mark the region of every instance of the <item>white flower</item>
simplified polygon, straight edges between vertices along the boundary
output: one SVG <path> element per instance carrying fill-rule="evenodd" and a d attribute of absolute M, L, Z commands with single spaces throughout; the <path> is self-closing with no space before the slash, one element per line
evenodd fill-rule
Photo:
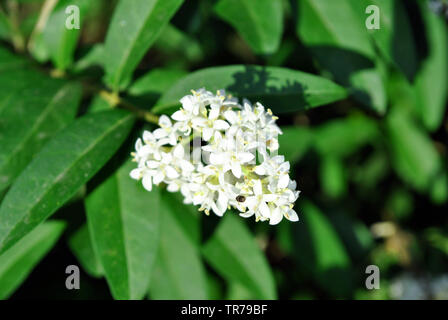
<path fill-rule="evenodd" d="M 287 199 L 283 197 L 279 197 L 276 201 L 276 206 L 272 213 L 269 223 L 272 225 L 275 225 L 279 223 L 283 218 L 284 217 L 289 220 L 293 222 L 295 222 L 299 220 L 297 213 L 292 209 L 292 205 Z"/>
<path fill-rule="evenodd" d="M 216 215 L 221 216 L 224 214 L 227 209 L 229 199 L 228 194 L 223 188 L 218 185 L 215 185 L 207 184 L 207 186 L 210 190 L 215 191 L 210 193 L 212 197 L 211 196 L 208 200 L 211 208 Z"/>
<path fill-rule="evenodd" d="M 249 152 L 245 152 L 243 148 L 234 139 L 227 137 L 223 138 L 221 134 L 217 133 L 214 136 L 214 144 L 210 146 L 203 147 L 203 150 L 210 152 L 209 160 L 211 164 L 216 165 L 222 166 L 224 172 L 231 170 L 233 174 L 236 178 L 240 178 L 242 173 L 241 166 L 250 162 L 255 158 L 254 154 Z"/>
<path fill-rule="evenodd" d="M 163 145 L 168 143 L 172 145 L 176 145 L 178 136 L 177 131 L 176 133 L 177 128 L 173 126 L 168 116 L 164 115 L 162 115 L 159 119 L 159 125 L 161 128 L 156 129 L 154 132 L 154 137 L 160 141 L 161 141 Z"/>
<path fill-rule="evenodd" d="M 209 119 L 204 123 L 199 126 L 203 126 L 202 131 L 202 136 L 204 141 L 209 141 L 212 136 L 214 135 L 215 131 L 222 131 L 228 129 L 230 126 L 226 121 L 222 120 L 215 120 Z"/>
<path fill-rule="evenodd" d="M 253 106 L 245 100 L 242 107 L 236 99 L 227 97 L 222 89 L 215 95 L 202 88 L 181 99 L 182 108 L 169 117 L 163 114 L 159 120 L 160 127 L 153 132 L 144 131 L 143 138 L 136 141 L 135 152 L 131 154 L 138 166 L 130 172 L 131 179 L 142 180 L 143 187 L 151 192 L 153 185 L 164 183 L 169 192 L 181 192 L 185 203 L 196 205 L 208 215 L 212 210 L 216 215 L 221 216 L 230 208 L 237 209 L 242 217 L 255 216 L 256 221 L 269 221 L 270 225 L 278 224 L 284 217 L 291 221 L 298 221 L 297 213 L 292 209 L 299 195 L 295 182 L 289 178 L 290 164 L 281 156 L 270 156 L 271 152 L 277 150 L 279 146 L 277 136 L 282 133 L 275 122 L 277 118 L 270 110 L 258 103 Z M 255 151 L 261 155 L 261 163 L 255 163 Z M 201 143 L 198 147 L 196 134 L 201 133 Z M 199 152 L 202 156 L 201 160 L 194 157 Z"/>
<path fill-rule="evenodd" d="M 142 179 L 142 184 L 145 189 L 149 191 L 153 190 L 152 189 L 152 175 L 153 173 L 151 171 L 144 167 L 138 167 L 140 168 L 133 169 L 130 173 L 131 178 L 138 180 Z"/>
<path fill-rule="evenodd" d="M 271 191 L 275 192 L 276 189 L 283 189 L 287 188 L 290 182 L 289 174 L 290 166 L 289 162 L 285 162 L 283 156 L 277 156 L 270 158 L 265 154 L 265 160 L 259 165 L 254 168 L 254 172 L 262 176 L 266 175 L 270 177 L 271 182 L 269 188 Z"/>
<path fill-rule="evenodd" d="M 264 193 L 262 186 L 261 180 L 253 180 L 253 191 L 254 195 L 246 198 L 245 203 L 249 210 L 247 213 L 239 214 L 244 217 L 249 217 L 255 214 L 257 221 L 260 220 L 264 221 L 270 218 L 272 212 L 270 208 L 267 203 L 275 201 L 277 197 L 273 194 L 269 193 Z"/>
<path fill-rule="evenodd" d="M 180 168 L 181 172 L 184 177 L 188 177 L 190 173 L 192 173 L 195 169 L 194 165 L 189 161 L 186 159 L 185 150 L 184 148 L 180 143 L 173 148 L 172 153 L 173 159 L 172 157 L 171 163 L 176 167 Z"/>
<path fill-rule="evenodd" d="M 140 138 L 136 140 L 135 146 L 136 152 L 132 153 L 133 157 L 134 155 L 134 161 L 138 163 L 139 163 L 140 166 L 141 161 L 146 161 L 147 157 L 152 153 L 152 149 L 150 145 L 145 145 L 144 147 L 142 141 Z"/>
<path fill-rule="evenodd" d="M 227 149 L 220 152 L 212 153 L 210 156 L 210 160 L 211 164 L 218 165 L 222 165 L 224 172 L 231 170 L 233 174 L 236 178 L 240 178 L 242 174 L 242 170 L 241 166 L 253 160 L 255 156 L 251 153 L 247 152 L 240 152 L 230 151 Z"/>

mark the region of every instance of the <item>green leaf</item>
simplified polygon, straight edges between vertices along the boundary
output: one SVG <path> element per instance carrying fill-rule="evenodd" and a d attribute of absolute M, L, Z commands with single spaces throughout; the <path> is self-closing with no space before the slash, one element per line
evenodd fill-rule
<path fill-rule="evenodd" d="M 8 70 L 16 69 L 20 67 L 22 67 L 28 64 L 27 60 L 19 56 L 15 55 L 11 53 L 7 49 L 3 48 L 0 45 L 0 72 L 2 72 L 2 79 L 4 76 L 4 72 Z"/>
<path fill-rule="evenodd" d="M 322 155 L 329 156 L 345 157 L 355 152 L 364 145 L 374 142 L 379 136 L 379 130 L 377 124 L 369 118 L 361 116 L 352 116 L 347 118 L 338 120 L 333 120 L 321 125 L 314 130 L 314 146 Z"/>
<path fill-rule="evenodd" d="M 104 49 L 104 45 L 102 44 L 95 44 L 84 56 L 77 61 L 76 62 L 73 68 L 74 73 L 75 72 L 80 72 L 85 71 L 89 68 L 95 66 L 100 66 L 102 67 L 104 63 L 104 58 L 105 54 Z"/>
<path fill-rule="evenodd" d="M 0 255 L 0 299 L 7 299 L 20 285 L 27 277 L 38 263 L 56 243 L 63 231 L 65 226 L 62 222 L 51 221 L 43 224 L 38 227 L 18 242 L 12 247 Z"/>
<path fill-rule="evenodd" d="M 448 199 L 448 174 L 447 169 L 440 174 L 438 176 L 431 187 L 430 193 L 432 202 L 441 205 L 446 203 Z"/>
<path fill-rule="evenodd" d="M 367 30 L 385 58 L 391 63 L 400 69 L 410 81 L 414 78 L 417 68 L 417 49 L 413 37 L 411 24 L 405 8 L 402 1 L 390 0 L 350 0 L 356 9 L 358 14 L 366 18 L 370 15 L 364 13 L 366 9 L 369 5 L 374 5 L 378 6 L 380 14 L 380 29 L 375 29 Z"/>
<path fill-rule="evenodd" d="M 238 282 L 230 282 L 228 285 L 226 300 L 255 300 L 258 298 L 257 297 L 252 291 L 248 289 L 240 283 Z"/>
<path fill-rule="evenodd" d="M 127 112 L 120 110 L 113 110 L 105 112 L 89 114 L 75 121 L 56 136 L 38 153 L 34 159 L 16 180 L 5 197 L 0 207 L 0 253 L 7 249 L 47 218 L 71 198 L 83 184 L 87 182 L 106 162 L 115 152 L 127 136 L 133 124 L 133 116 Z"/>
<path fill-rule="evenodd" d="M 0 191 L 5 190 L 9 185 L 27 165 L 35 155 L 53 135 L 63 128 L 74 119 L 81 99 L 81 87 L 77 84 L 47 78 L 36 72 L 19 70 L 12 72 L 5 72 L 0 75 L 0 143 L 1 147 L 0 152 Z"/>
<path fill-rule="evenodd" d="M 327 195 L 333 198 L 337 198 L 343 195 L 347 190 L 347 176 L 342 160 L 334 156 L 327 156 L 322 159 L 320 170 L 320 176 L 321 184 L 323 189 Z"/>
<path fill-rule="evenodd" d="M 89 9 L 89 0 L 61 0 L 56 6 L 50 16 L 44 29 L 41 34 L 38 34 L 37 37 L 41 37 L 42 43 L 39 45 L 43 45 L 56 68 L 60 70 L 66 70 L 73 64 L 74 54 L 81 31 L 84 15 Z M 70 23 L 73 12 L 66 13 L 66 9 L 72 5 L 79 7 L 80 25 L 80 29 L 70 29 L 66 27 L 67 18 Z"/>
<path fill-rule="evenodd" d="M 436 227 L 430 227 L 424 231 L 424 237 L 427 242 L 432 246 L 436 248 L 448 256 L 448 239 L 446 231 L 443 230 Z"/>
<path fill-rule="evenodd" d="M 87 112 L 90 113 L 98 112 L 103 111 L 109 110 L 113 107 L 109 104 L 109 102 L 104 99 L 100 94 L 98 94 L 93 97 L 91 102 L 87 109 Z"/>
<path fill-rule="evenodd" d="M 96 255 L 93 248 L 92 242 L 88 228 L 87 224 L 83 224 L 69 239 L 69 246 L 71 250 L 81 264 L 83 268 L 90 276 L 95 277 L 101 277 L 105 274 L 101 264 Z"/>
<path fill-rule="evenodd" d="M 180 79 L 188 73 L 186 71 L 174 69 L 153 69 L 141 77 L 134 82 L 129 88 L 128 93 L 135 96 L 152 94 L 155 95 L 161 95 L 172 86 Z"/>
<path fill-rule="evenodd" d="M 278 137 L 280 146 L 279 150 L 279 154 L 284 155 L 286 160 L 293 164 L 299 161 L 305 154 L 311 146 L 313 137 L 312 133 L 310 129 L 303 127 L 291 126 L 289 127 L 281 127 L 283 134 Z"/>
<path fill-rule="evenodd" d="M 292 225 L 292 232 L 294 243 L 294 255 L 298 262 L 301 268 L 309 272 L 317 283 L 328 291 L 332 295 L 336 297 L 345 297 L 350 290 L 351 284 L 350 259 L 342 242 L 328 218 L 315 206 L 308 202 L 302 200 L 301 204 L 302 212 L 300 216 L 300 221 Z"/>
<path fill-rule="evenodd" d="M 396 109 L 386 118 L 386 126 L 389 139 L 388 140 L 392 157 L 392 164 L 399 176 L 406 182 L 410 184 L 416 189 L 421 191 L 425 190 L 436 177 L 441 167 L 441 163 L 440 158 L 436 149 L 427 133 L 413 123 L 412 118 L 403 113 L 400 109 Z"/>
<path fill-rule="evenodd" d="M 169 89 L 173 85 L 180 79 L 187 74 L 187 72 L 179 69 L 152 69 L 151 71 L 139 78 L 131 85 L 128 91 L 129 94 L 128 99 L 130 103 L 143 106 L 153 106 L 165 91 Z"/>
<path fill-rule="evenodd" d="M 408 111 L 412 111 L 414 113 L 418 113 L 418 108 L 417 104 L 416 91 L 410 82 L 406 78 L 403 74 L 396 72 L 390 72 L 388 76 L 387 83 L 387 90 L 389 98 L 389 102 L 391 106 L 399 106 Z"/>
<path fill-rule="evenodd" d="M 288 38 L 281 42 L 280 46 L 277 51 L 268 57 L 266 57 L 266 65 L 273 66 L 280 66 L 284 65 L 288 62 L 292 55 L 298 47 L 299 45 L 297 41 L 293 38 Z"/>
<path fill-rule="evenodd" d="M 362 262 L 369 253 L 373 246 L 374 240 L 371 232 L 364 223 L 352 217 L 344 211 L 333 211 L 329 217 L 331 222 L 346 248 L 346 249 L 353 261 Z"/>
<path fill-rule="evenodd" d="M 154 48 L 158 50 L 163 52 L 164 56 L 167 55 L 172 62 L 177 62 L 180 60 L 184 59 L 188 62 L 194 62 L 198 61 L 202 59 L 204 54 L 199 41 L 193 37 L 186 33 L 173 26 L 172 24 L 167 24 L 164 28 L 161 34 L 157 40 L 154 44 Z"/>
<path fill-rule="evenodd" d="M 9 40 L 10 38 L 11 33 L 11 29 L 9 21 L 7 17 L 4 12 L 0 9 L 0 39 L 5 40 Z"/>
<path fill-rule="evenodd" d="M 45 42 L 43 33 L 38 33 L 34 35 L 33 36 L 31 43 L 28 45 L 28 49 L 31 56 L 38 62 L 42 64 L 48 62 L 50 59 L 50 55 L 48 46 Z"/>
<path fill-rule="evenodd" d="M 85 202 L 89 229 L 92 236 L 93 247 L 104 269 L 106 278 L 112 293 L 115 299 L 142 299 L 146 293 L 159 242 L 159 189 L 147 192 L 140 183 L 130 178 L 129 173 L 136 165 L 128 160 L 119 170 L 91 192 Z"/>
<path fill-rule="evenodd" d="M 216 275 L 209 272 L 207 274 L 208 295 L 208 300 L 221 300 L 225 297 L 223 297 L 222 282 L 220 278 Z"/>
<path fill-rule="evenodd" d="M 372 191 L 389 172 L 389 167 L 390 163 L 388 156 L 383 149 L 378 149 L 380 150 L 375 151 L 366 159 L 360 163 L 354 166 L 350 173 L 350 177 L 353 182 L 358 185 L 360 191 L 363 192 L 368 191 Z"/>
<path fill-rule="evenodd" d="M 183 0 L 133 0 L 132 2 L 120 0 L 116 8 L 107 35 L 105 45 L 105 52 L 107 52 L 105 59 L 106 76 L 105 80 L 109 87 L 117 91 L 128 84 L 134 70 L 147 51 L 157 38 L 165 25 L 167 24 L 183 2 Z"/>
<path fill-rule="evenodd" d="M 58 80 L 54 81 L 44 76 L 40 73 L 32 70 L 28 70 L 22 65 L 15 67 L 11 67 L 11 69 L 5 69 L 0 75 L 0 112 L 4 112 L 6 108 L 9 104 L 14 103 L 13 99 L 17 94 L 20 91 L 33 86 L 37 83 L 42 79 L 44 86 L 51 86 L 56 87 L 58 83 Z M 14 60 L 7 59 L 5 65 L 9 62 L 14 63 Z M 2 55 L 0 50 L 0 57 Z M 59 81 L 59 84 L 63 83 Z M 8 56 L 5 57 L 9 58 Z"/>
<path fill-rule="evenodd" d="M 328 45 L 342 48 L 356 52 L 369 58 L 373 58 L 375 54 L 374 50 L 367 35 L 366 28 L 362 23 L 365 13 L 360 13 L 361 18 L 351 5 L 351 0 L 328 1 L 324 0 L 301 0 L 299 4 L 299 11 L 297 31 L 302 40 L 308 45 L 314 46 L 319 45 Z"/>
<path fill-rule="evenodd" d="M 412 213 L 414 209 L 414 198 L 410 191 L 402 187 L 403 188 L 397 188 L 388 194 L 384 210 L 391 213 L 391 218 L 397 221 L 403 221 L 409 218 Z"/>
<path fill-rule="evenodd" d="M 180 80 L 161 97 L 153 111 L 157 113 L 166 113 L 175 109 L 179 104 L 179 100 L 193 90 L 203 87 L 211 91 L 223 89 L 239 98 L 246 98 L 254 102 L 259 101 L 277 113 L 282 113 L 302 110 L 330 103 L 346 98 L 346 90 L 326 79 L 302 72 L 284 68 L 255 66 L 233 65 L 234 66 L 214 67 L 200 70 L 192 73 Z"/>
<path fill-rule="evenodd" d="M 200 257 L 199 246 L 199 229 L 198 218 L 199 212 L 196 210 L 193 215 L 189 208 L 181 203 L 176 196 L 165 191 L 162 193 L 161 204 L 161 235 L 159 252 L 151 279 L 149 289 L 149 294 L 152 299 L 191 299 L 200 300 L 208 298 L 208 287 L 205 269 Z"/>
<path fill-rule="evenodd" d="M 445 22 L 433 13 L 426 7 L 421 10 L 425 22 L 426 34 L 426 38 L 428 42 L 428 54 L 423 63 L 416 77 L 415 86 L 417 94 L 417 103 L 423 122 L 427 129 L 434 131 L 439 128 L 443 121 L 447 102 L 448 72 L 448 36 Z"/>
<path fill-rule="evenodd" d="M 222 276 L 231 282 L 237 282 L 243 285 L 249 289 L 256 295 L 258 299 L 276 299 L 277 296 L 274 277 L 267 261 L 263 253 L 257 245 L 253 236 L 241 221 L 241 218 L 235 216 L 228 212 L 223 218 L 214 234 L 203 247 L 203 254 L 208 263 Z"/>
<path fill-rule="evenodd" d="M 39 17 L 39 12 L 35 12 L 30 14 L 25 17 L 20 21 L 19 30 L 22 35 L 25 39 L 29 39 L 30 36 L 34 29 L 36 24 Z"/>
<path fill-rule="evenodd" d="M 350 87 L 355 98 L 365 105 L 371 107 L 382 115 L 386 110 L 386 95 L 379 66 L 375 66 L 376 60 L 376 55 L 363 22 L 365 14 L 356 12 L 353 8 L 349 0 L 332 1 L 320 0 L 301 0 L 298 7 L 299 11 L 297 33 L 302 41 L 310 50 L 322 69 L 331 73 L 337 82 Z"/>
<path fill-rule="evenodd" d="M 281 40 L 283 29 L 283 8 L 281 0 L 257 0 L 255 4 L 252 0 L 220 0 L 215 6 L 215 12 L 224 20 L 230 24 L 236 29 L 252 48 L 256 53 L 265 54 L 270 54 L 275 52 L 278 48 Z"/>

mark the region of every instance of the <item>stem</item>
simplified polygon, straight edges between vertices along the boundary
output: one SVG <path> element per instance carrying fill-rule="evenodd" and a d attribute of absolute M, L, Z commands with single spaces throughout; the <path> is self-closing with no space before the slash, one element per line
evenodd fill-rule
<path fill-rule="evenodd" d="M 21 34 L 19 20 L 19 7 L 18 3 L 14 0 L 9 0 L 7 3 L 8 10 L 9 14 L 9 21 L 11 26 L 12 36 L 12 41 L 14 48 L 17 52 L 23 52 L 25 48 L 25 41 L 23 35 Z"/>
<path fill-rule="evenodd" d="M 146 111 L 136 107 L 125 100 L 120 98 L 118 94 L 114 92 L 110 92 L 106 90 L 100 90 L 99 94 L 102 98 L 108 102 L 111 107 L 121 106 L 124 109 L 126 109 L 137 115 L 140 118 L 146 121 L 154 124 L 158 124 L 159 117 L 156 115 L 148 111 Z"/>
<path fill-rule="evenodd" d="M 158 125 L 159 117 L 155 114 L 151 112 L 141 109 L 137 107 L 120 97 L 117 92 L 111 92 L 104 89 L 97 85 L 90 83 L 87 81 L 82 81 L 83 89 L 88 91 L 91 95 L 98 94 L 112 107 L 121 107 L 132 112 L 139 118 L 150 123 Z M 69 80 L 77 80 L 72 78 L 64 72 L 60 70 L 53 70 L 49 72 L 45 71 L 50 74 L 51 77 L 56 78 L 63 78 Z"/>
<path fill-rule="evenodd" d="M 34 48 L 35 39 L 42 31 L 45 27 L 49 18 L 51 13 L 58 2 L 60 0 L 46 0 L 42 6 L 38 20 L 32 32 L 28 42 L 28 50 L 30 51 Z"/>

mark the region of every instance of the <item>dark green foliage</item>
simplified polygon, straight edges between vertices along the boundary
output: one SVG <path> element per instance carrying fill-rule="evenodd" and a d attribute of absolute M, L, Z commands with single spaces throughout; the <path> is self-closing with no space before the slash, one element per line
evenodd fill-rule
<path fill-rule="evenodd" d="M 418 270 L 427 277 L 448 271 L 448 122 L 447 111 L 448 73 L 448 44 L 447 21 L 432 11 L 427 0 L 192 0 L 63 0 L 59 1 L 13 0 L 0 3 L 0 299 L 20 297 L 35 298 L 32 269 L 49 272 L 51 264 L 62 270 L 76 258 L 83 271 L 81 294 L 67 293 L 59 278 L 48 277 L 48 288 L 39 288 L 39 297 L 111 297 L 117 299 L 277 299 L 333 298 L 390 299 L 389 285 L 401 272 Z M 163 186 L 148 192 L 128 175 L 134 166 L 129 156 L 137 136 L 155 127 L 147 122 L 147 112 L 168 115 L 180 107 L 179 99 L 202 86 L 211 91 L 222 89 L 237 97 L 261 102 L 278 116 L 283 135 L 279 137 L 280 151 L 291 164 L 291 173 L 302 193 L 294 208 L 299 213 L 299 222 L 282 221 L 278 227 L 246 220 L 229 210 L 224 217 L 206 216 L 195 207 L 182 204 L 182 195 L 167 192 Z M 377 264 L 381 271 L 381 290 L 365 290 L 365 266 Z M 65 25 L 67 5 L 79 6 L 81 29 L 67 29 Z M 381 29 L 366 29 L 366 6 L 378 6 Z M 61 260 L 54 252 L 70 257 Z"/>

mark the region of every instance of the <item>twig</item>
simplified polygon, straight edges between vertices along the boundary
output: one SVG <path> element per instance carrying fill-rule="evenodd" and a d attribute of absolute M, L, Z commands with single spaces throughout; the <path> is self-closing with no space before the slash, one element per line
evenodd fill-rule
<path fill-rule="evenodd" d="M 34 48 L 35 43 L 35 39 L 42 31 L 45 27 L 47 23 L 51 13 L 58 2 L 60 0 L 46 0 L 42 6 L 39 16 L 38 20 L 30 36 L 27 47 L 29 52 Z"/>
<path fill-rule="evenodd" d="M 9 16 L 9 20 L 11 27 L 12 34 L 12 38 L 11 38 L 14 48 L 17 52 L 23 52 L 25 48 L 25 41 L 23 35 L 21 34 L 19 20 L 19 6 L 16 0 L 8 0 L 7 4 Z"/>
<path fill-rule="evenodd" d="M 156 115 L 148 111 L 146 111 L 136 107 L 125 100 L 119 97 L 117 93 L 110 92 L 106 90 L 99 90 L 99 94 L 102 98 L 108 102 L 111 107 L 119 106 L 132 112 L 142 119 L 146 121 L 154 124 L 158 124 L 159 117 Z"/>

